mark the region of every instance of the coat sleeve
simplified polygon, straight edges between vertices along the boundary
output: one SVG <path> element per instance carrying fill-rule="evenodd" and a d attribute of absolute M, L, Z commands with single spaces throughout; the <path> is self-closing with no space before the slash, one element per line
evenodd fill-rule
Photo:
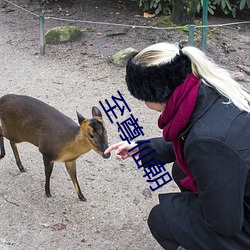
<path fill-rule="evenodd" d="M 175 155 L 172 143 L 170 142 L 166 142 L 163 137 L 156 137 L 158 138 L 154 138 L 147 140 L 143 140 L 137 141 L 139 150 L 140 150 L 139 157 L 143 165 L 144 164 L 144 167 L 148 167 L 152 165 L 153 164 L 158 163 L 158 160 L 165 164 L 166 163 L 170 163 L 174 161 L 175 161 Z M 149 160 L 151 161 L 147 164 L 145 164 Z"/>
<path fill-rule="evenodd" d="M 243 226 L 244 214 L 244 207 L 243 203 L 244 195 L 244 190 L 247 178 L 248 168 L 246 163 L 234 148 L 227 144 L 226 142 L 212 138 L 199 138 L 201 137 L 190 140 L 184 147 L 184 153 L 193 176 L 198 186 L 199 192 L 198 196 L 204 216 L 205 222 L 210 229 L 215 231 L 218 233 L 228 237 L 237 235 Z"/>

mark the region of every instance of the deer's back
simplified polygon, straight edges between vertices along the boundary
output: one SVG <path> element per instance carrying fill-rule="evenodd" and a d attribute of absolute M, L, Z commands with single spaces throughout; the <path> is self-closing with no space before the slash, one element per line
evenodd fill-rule
<path fill-rule="evenodd" d="M 0 98 L 0 115 L 1 123 L 3 131 L 5 137 L 14 141 L 17 142 L 27 141 L 39 147 L 42 142 L 46 141 L 52 143 L 57 143 L 57 140 L 70 140 L 66 137 L 72 137 L 77 131 L 79 127 L 74 121 L 59 111 L 47 104 L 43 102 L 28 96 L 20 95 L 9 94 L 4 96 Z"/>

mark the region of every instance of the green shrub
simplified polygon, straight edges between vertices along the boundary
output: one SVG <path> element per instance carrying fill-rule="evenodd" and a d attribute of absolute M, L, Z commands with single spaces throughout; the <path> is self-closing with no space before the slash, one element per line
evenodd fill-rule
<path fill-rule="evenodd" d="M 216 5 L 220 6 L 222 10 L 225 14 L 227 14 L 231 13 L 233 17 L 236 17 L 236 11 L 239 10 L 241 11 L 242 10 L 246 8 L 250 9 L 250 0 L 242 0 L 238 1 L 232 0 L 214 0 L 213 4 Z"/>
<path fill-rule="evenodd" d="M 208 0 L 208 10 L 210 14 L 214 15 L 215 11 L 216 11 L 217 7 L 220 7 L 224 14 L 230 14 L 234 17 L 236 17 L 237 11 L 240 11 L 247 8 L 250 9 L 250 0 Z M 154 11 L 155 14 L 163 13 L 164 14 L 171 14 L 172 4 L 174 0 L 135 0 L 139 6 L 144 8 L 146 12 L 147 11 Z M 200 13 L 202 9 L 203 3 L 204 0 L 199 0 L 198 4 L 197 5 L 197 13 Z M 194 0 L 190 0 L 188 1 L 192 1 Z"/>
<path fill-rule="evenodd" d="M 216 10 L 216 7 L 211 0 L 208 0 L 208 12 L 212 15 L 214 15 L 214 11 Z M 198 4 L 196 8 L 197 9 L 197 13 L 200 13 L 202 11 L 203 5 L 203 0 L 199 0 Z"/>
<path fill-rule="evenodd" d="M 143 7 L 145 10 L 146 11 L 152 11 L 157 15 L 161 13 L 167 15 L 171 14 L 171 10 L 172 8 L 171 4 L 171 0 L 136 0 L 136 1 L 139 6 L 139 7 Z"/>

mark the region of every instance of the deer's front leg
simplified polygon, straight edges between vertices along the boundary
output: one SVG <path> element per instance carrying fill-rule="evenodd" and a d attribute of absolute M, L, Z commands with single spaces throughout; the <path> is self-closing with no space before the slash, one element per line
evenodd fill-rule
<path fill-rule="evenodd" d="M 50 186 L 50 179 L 53 169 L 54 162 L 48 157 L 45 155 L 43 155 L 43 158 L 45 170 L 45 178 L 46 176 L 45 185 L 45 192 L 47 197 L 51 197 Z"/>
<path fill-rule="evenodd" d="M 76 173 L 76 161 L 71 161 L 69 162 L 65 162 L 65 165 L 68 172 L 70 176 L 72 181 L 73 181 L 74 186 L 80 200 L 82 201 L 86 201 L 86 199 L 83 195 L 80 188 L 77 178 Z"/>

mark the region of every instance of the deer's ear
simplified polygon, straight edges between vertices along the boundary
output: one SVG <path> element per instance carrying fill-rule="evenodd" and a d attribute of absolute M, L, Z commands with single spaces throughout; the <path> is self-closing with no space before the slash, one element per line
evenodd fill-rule
<path fill-rule="evenodd" d="M 78 111 L 76 111 L 79 124 L 81 125 L 82 123 L 85 119 Z"/>
<path fill-rule="evenodd" d="M 93 106 L 92 109 L 92 113 L 93 117 L 96 116 L 102 117 L 102 114 L 100 110 L 95 106 Z"/>

